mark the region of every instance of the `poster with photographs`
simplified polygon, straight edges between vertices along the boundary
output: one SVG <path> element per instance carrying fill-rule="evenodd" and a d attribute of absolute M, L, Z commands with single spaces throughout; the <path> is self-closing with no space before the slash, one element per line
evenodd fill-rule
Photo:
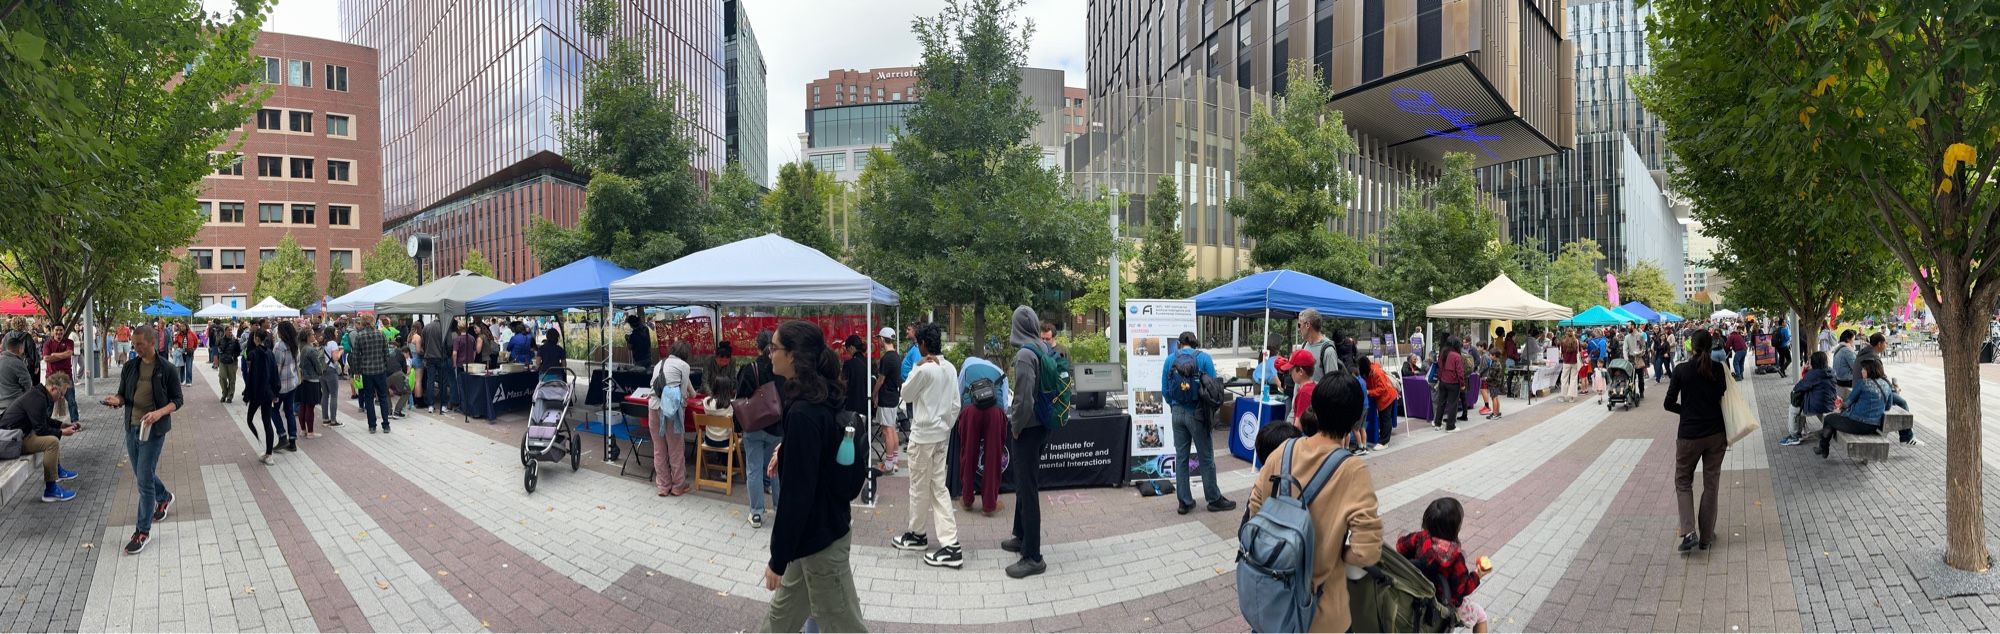
<path fill-rule="evenodd" d="M 1161 388 L 1165 361 L 1178 347 L 1177 339 L 1180 333 L 1195 331 L 1197 327 L 1195 304 L 1190 300 L 1162 300 L 1136 299 L 1125 301 L 1125 317 L 1127 332 L 1127 386 L 1132 424 L 1131 455 L 1134 464 L 1132 480 L 1172 477 L 1174 437 L 1171 415 Z"/>

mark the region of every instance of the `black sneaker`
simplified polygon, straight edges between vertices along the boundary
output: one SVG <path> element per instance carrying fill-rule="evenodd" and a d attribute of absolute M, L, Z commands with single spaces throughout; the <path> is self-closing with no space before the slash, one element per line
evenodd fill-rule
<path fill-rule="evenodd" d="M 1237 503 L 1226 498 L 1222 498 L 1211 502 L 1206 507 L 1209 512 L 1224 512 L 1233 510 L 1237 508 Z"/>
<path fill-rule="evenodd" d="M 1678 552 L 1683 553 L 1687 553 L 1692 551 L 1699 545 L 1698 534 L 1693 532 L 1683 535 L 1677 547 Z"/>
<path fill-rule="evenodd" d="M 1001 549 L 1007 552 L 1019 553 L 1022 549 L 1022 540 L 1018 537 L 1011 537 L 1001 543 Z"/>
<path fill-rule="evenodd" d="M 1188 514 L 1193 509 L 1194 505 L 1191 501 L 1186 503 L 1178 503 L 1177 508 L 1177 514 L 1184 515 Z"/>
<path fill-rule="evenodd" d="M 370 426 L 367 433 L 373 434 L 378 433 L 378 428 L 374 426 Z"/>
<path fill-rule="evenodd" d="M 385 424 L 382 428 L 382 433 L 385 434 L 391 433 L 390 427 Z"/>
<path fill-rule="evenodd" d="M 959 545 L 950 545 L 943 547 L 924 556 L 924 564 L 937 567 L 961 568 L 963 564 L 963 554 Z"/>
<path fill-rule="evenodd" d="M 168 514 L 170 508 L 175 499 L 173 495 L 169 494 L 166 500 L 159 502 L 153 515 L 153 522 L 160 522 L 164 521 Z"/>
<path fill-rule="evenodd" d="M 1044 573 L 1048 567 L 1041 561 L 1035 561 L 1024 558 L 1004 569 L 1007 576 L 1015 579 L 1019 579 Z"/>
<path fill-rule="evenodd" d="M 758 528 L 762 528 L 764 524 L 764 520 L 762 514 L 752 514 L 748 520 L 749 524 L 753 529 Z"/>
<path fill-rule="evenodd" d="M 149 540 L 149 533 L 145 532 L 135 532 L 128 543 L 124 547 L 124 552 L 128 555 L 136 555 L 144 550 Z"/>
<path fill-rule="evenodd" d="M 929 543 L 926 535 L 912 532 L 907 532 L 891 540 L 892 545 L 899 550 L 917 550 L 919 551 L 928 549 Z"/>

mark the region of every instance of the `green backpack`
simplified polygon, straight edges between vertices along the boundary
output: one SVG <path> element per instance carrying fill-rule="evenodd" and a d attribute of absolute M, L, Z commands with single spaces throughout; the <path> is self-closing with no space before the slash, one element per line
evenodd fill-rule
<path fill-rule="evenodd" d="M 1058 429 L 1066 423 L 1070 415 L 1073 390 L 1070 360 L 1063 354 L 1056 352 L 1044 343 L 1032 348 L 1038 359 L 1038 379 L 1036 387 L 1035 414 L 1038 422 L 1051 431 Z"/>

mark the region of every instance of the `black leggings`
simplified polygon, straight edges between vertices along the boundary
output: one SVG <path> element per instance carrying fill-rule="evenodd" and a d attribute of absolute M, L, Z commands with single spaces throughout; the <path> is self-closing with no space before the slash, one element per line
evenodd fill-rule
<path fill-rule="evenodd" d="M 1880 435 L 1881 426 L 1877 425 L 1869 425 L 1851 418 L 1839 413 L 1834 413 L 1823 416 L 1822 420 L 1824 428 L 1820 437 L 1820 452 L 1828 452 L 1836 431 L 1855 435 Z"/>
<path fill-rule="evenodd" d="M 279 410 L 278 404 L 267 401 L 249 403 L 249 407 L 246 413 L 246 423 L 255 434 L 256 428 L 254 422 L 257 416 L 261 412 L 263 416 L 263 437 L 265 445 L 265 455 L 271 454 L 277 446 L 277 438 L 283 431 L 284 427 Z"/>

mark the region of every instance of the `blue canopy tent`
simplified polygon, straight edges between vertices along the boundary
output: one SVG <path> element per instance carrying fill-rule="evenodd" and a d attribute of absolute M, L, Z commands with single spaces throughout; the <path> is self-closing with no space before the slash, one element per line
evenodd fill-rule
<path fill-rule="evenodd" d="M 592 255 L 536 277 L 467 302 L 465 306 L 468 315 L 553 315 L 572 308 L 599 308 L 611 305 L 610 283 L 635 275 L 637 271 L 621 267 L 601 258 Z"/>
<path fill-rule="evenodd" d="M 1628 323 L 1639 324 L 1647 323 L 1650 320 L 1625 310 L 1622 308 L 1609 308 L 1608 310 L 1614 314 L 1626 319 Z"/>
<path fill-rule="evenodd" d="M 1662 318 L 1665 323 L 1679 323 L 1685 321 L 1685 318 L 1671 312 L 1663 312 L 1661 314 Z"/>
<path fill-rule="evenodd" d="M 1558 323 L 1562 326 L 1574 326 L 1587 327 L 1624 325 L 1643 321 L 1633 316 L 1620 314 L 1599 304 L 1570 319 Z"/>
<path fill-rule="evenodd" d="M 1619 309 L 1638 317 L 1649 323 L 1661 323 L 1664 317 L 1658 312 L 1638 301 L 1633 301 L 1620 306 Z"/>
<path fill-rule="evenodd" d="M 149 304 L 142 309 L 143 315 L 158 317 L 189 317 L 193 315 L 193 311 L 171 298 L 164 297 L 154 302 Z"/>
<path fill-rule="evenodd" d="M 1391 321 L 1392 341 L 1396 338 L 1393 305 L 1314 276 L 1290 270 L 1275 270 L 1250 275 L 1194 296 L 1197 315 L 1238 318 L 1263 318 L 1268 322 L 1272 315 L 1291 317 L 1309 308 L 1319 311 L 1323 317 Z M 1269 328 L 1265 327 L 1267 344 Z"/>

